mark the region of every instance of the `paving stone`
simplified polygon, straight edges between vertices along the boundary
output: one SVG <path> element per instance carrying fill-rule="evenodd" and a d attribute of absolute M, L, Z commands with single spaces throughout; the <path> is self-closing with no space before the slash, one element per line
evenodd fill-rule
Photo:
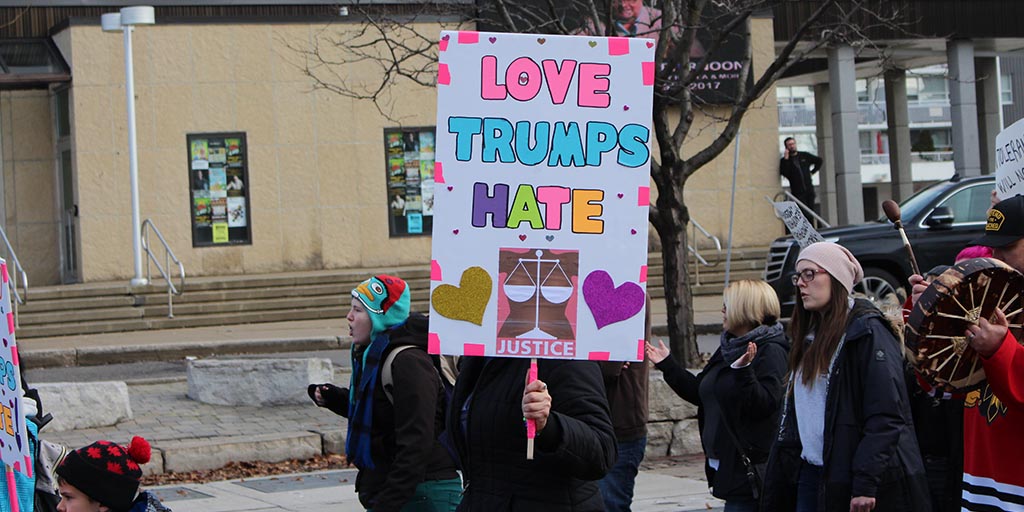
<path fill-rule="evenodd" d="M 59 412 L 47 427 L 48 431 L 58 432 L 100 426 L 110 426 L 133 417 L 127 385 L 120 381 L 105 381 L 103 382 L 76 382 L 40 383 L 36 385 L 41 399 L 47 410 Z M 93 434 L 99 436 L 102 431 L 94 430 L 82 434 Z"/>
<path fill-rule="evenodd" d="M 700 439 L 698 423 L 696 419 L 690 419 L 676 422 L 672 430 L 672 443 L 668 454 L 673 456 L 680 455 L 687 455 L 703 453 L 702 443 Z"/>
<path fill-rule="evenodd" d="M 186 440 L 161 443 L 159 447 L 164 453 L 164 470 L 176 472 L 219 468 L 230 462 L 239 460 L 277 462 L 292 458 L 306 459 L 322 453 L 321 436 L 315 433 L 309 432 L 285 432 L 246 436 L 217 437 L 207 440 Z"/>
<path fill-rule="evenodd" d="M 697 408 L 677 395 L 662 378 L 660 371 L 652 370 L 649 385 L 649 396 L 648 400 L 649 412 L 649 421 L 675 421 L 697 417 Z"/>
<path fill-rule="evenodd" d="M 663 457 L 668 455 L 672 440 L 673 422 L 666 421 L 654 422 L 648 423 L 648 439 L 645 451 L 645 457 Z"/>
<path fill-rule="evenodd" d="M 332 364 L 328 358 L 297 358 L 291 359 L 192 360 L 188 364 L 188 397 L 203 403 L 221 405 L 267 405 L 308 404 L 309 400 L 306 389 L 309 384 L 328 381 L 332 375 Z"/>
<path fill-rule="evenodd" d="M 321 435 L 324 454 L 343 454 L 345 450 L 345 446 L 347 431 L 347 429 L 331 429 L 327 430 L 322 430 L 318 433 Z"/>

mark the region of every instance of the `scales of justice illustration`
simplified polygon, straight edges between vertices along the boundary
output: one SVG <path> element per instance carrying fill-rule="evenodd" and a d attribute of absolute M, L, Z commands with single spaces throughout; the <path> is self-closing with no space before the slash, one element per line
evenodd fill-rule
<path fill-rule="evenodd" d="M 554 304 L 560 304 L 566 302 L 572 295 L 574 288 L 571 280 L 564 270 L 559 259 L 542 259 L 543 251 L 539 249 L 535 251 L 536 258 L 518 258 L 518 263 L 510 273 L 504 283 L 504 293 L 509 300 L 518 303 L 525 303 L 532 299 L 535 301 L 534 329 L 516 336 L 514 338 L 543 339 L 556 339 L 558 338 L 541 329 L 539 324 L 541 296 L 548 302 Z M 522 280 L 521 276 L 525 276 L 531 284 L 510 284 L 514 275 L 517 280 Z M 542 277 L 542 271 L 541 264 L 554 264 L 550 271 Z M 564 284 L 547 285 L 553 276 L 555 280 L 564 279 Z M 536 264 L 529 267 L 535 267 L 534 272 L 527 268 L 528 264 Z M 561 279 L 555 272 L 561 273 Z"/>

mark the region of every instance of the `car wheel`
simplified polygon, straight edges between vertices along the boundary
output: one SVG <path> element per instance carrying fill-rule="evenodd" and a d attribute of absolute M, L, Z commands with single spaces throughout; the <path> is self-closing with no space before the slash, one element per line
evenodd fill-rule
<path fill-rule="evenodd" d="M 896 307 L 900 307 L 903 300 L 898 292 L 901 288 L 896 278 L 886 271 L 875 268 L 868 268 L 864 270 L 864 279 L 854 287 L 853 293 L 857 296 L 865 297 L 882 310 L 885 306 Z"/>

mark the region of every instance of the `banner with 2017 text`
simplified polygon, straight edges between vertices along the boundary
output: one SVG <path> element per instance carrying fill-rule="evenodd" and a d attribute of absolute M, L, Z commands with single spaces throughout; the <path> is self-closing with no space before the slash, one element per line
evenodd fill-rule
<path fill-rule="evenodd" d="M 435 199 L 431 279 L 430 352 L 444 354 L 603 360 L 642 360 L 647 269 L 647 242 L 652 131 L 650 127 L 655 71 L 653 41 L 646 39 L 445 31 L 440 36 L 438 72 L 438 113 L 435 159 Z"/>

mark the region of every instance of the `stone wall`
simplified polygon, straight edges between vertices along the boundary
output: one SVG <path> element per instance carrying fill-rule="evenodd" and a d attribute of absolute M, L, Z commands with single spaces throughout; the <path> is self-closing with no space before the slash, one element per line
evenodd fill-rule
<path fill-rule="evenodd" d="M 696 454 L 702 453 L 697 422 L 697 408 L 677 395 L 665 382 L 660 372 L 652 369 L 649 385 L 649 401 L 648 440 L 645 455 L 649 457 L 657 457 L 671 455 Z"/>

